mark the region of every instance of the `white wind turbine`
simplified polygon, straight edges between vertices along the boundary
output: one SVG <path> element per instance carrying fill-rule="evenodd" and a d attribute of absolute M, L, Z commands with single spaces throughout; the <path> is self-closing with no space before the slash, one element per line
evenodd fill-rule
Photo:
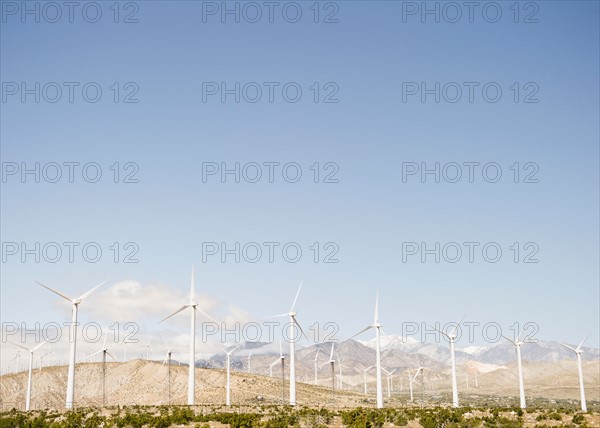
<path fill-rule="evenodd" d="M 289 401 L 291 406 L 296 406 L 296 386 L 295 363 L 295 356 L 296 328 L 300 331 L 301 335 L 305 335 L 296 318 L 295 306 L 302 286 L 302 281 L 301 281 L 292 305 L 290 310 L 288 313 L 276 315 L 270 318 L 289 316 L 290 321 L 289 326 L 290 355 L 290 372 Z"/>
<path fill-rule="evenodd" d="M 392 377 L 393 373 L 398 369 L 395 369 L 391 371 L 387 371 L 387 370 L 382 368 L 382 371 L 384 371 L 386 375 L 387 385 L 387 394 L 388 398 L 391 398 L 391 393 L 392 391 L 391 382 Z"/>
<path fill-rule="evenodd" d="M 27 385 L 26 398 L 25 411 L 29 411 L 30 409 L 31 396 L 32 380 L 33 358 L 33 353 L 44 344 L 46 343 L 45 341 L 41 343 L 30 349 L 27 348 L 21 345 L 15 344 L 15 345 L 28 352 L 29 352 L 28 380 Z"/>
<path fill-rule="evenodd" d="M 269 368 L 269 372 L 271 377 L 273 376 L 273 372 L 272 371 L 273 367 L 279 363 L 281 363 L 282 388 L 282 404 L 285 400 L 285 357 L 283 354 L 281 341 L 279 342 L 280 352 L 280 356 L 270 364 Z"/>
<path fill-rule="evenodd" d="M 48 352 L 40 356 L 40 365 L 39 370 L 41 373 L 43 366 L 43 359 L 48 356 L 52 356 L 56 355 L 51 349 L 49 345 L 48 350 Z"/>
<path fill-rule="evenodd" d="M 242 345 L 238 345 L 228 351 L 226 349 L 222 348 L 221 348 L 226 355 L 226 370 L 227 375 L 226 380 L 226 406 L 230 407 L 231 403 L 231 398 L 230 400 L 231 394 L 230 376 L 231 362 L 231 354 Z"/>
<path fill-rule="evenodd" d="M 332 398 L 335 399 L 335 361 L 333 357 L 334 349 L 335 342 L 332 342 L 332 344 L 329 361 L 324 362 L 322 366 L 324 366 L 328 364 L 331 366 L 332 386 Z"/>
<path fill-rule="evenodd" d="M 70 354 L 68 372 L 67 388 L 66 393 L 66 408 L 69 409 L 73 408 L 74 404 L 75 371 L 76 355 L 77 326 L 78 312 L 79 306 L 83 300 L 91 294 L 98 288 L 109 281 L 105 280 L 77 298 L 73 299 L 68 297 L 64 294 L 36 281 L 38 284 L 68 301 L 72 304 L 72 317 L 70 338 L 71 338 Z"/>
<path fill-rule="evenodd" d="M 576 348 L 574 348 L 568 345 L 562 343 L 560 344 L 576 353 L 577 360 L 580 390 L 581 409 L 583 412 L 587 412 L 587 407 L 585 394 L 581 355 L 584 352 L 581 347 L 587 338 L 587 335 L 579 344 Z"/>
<path fill-rule="evenodd" d="M 106 342 L 108 335 L 108 329 L 105 329 L 104 334 L 103 346 L 100 350 L 93 353 L 89 355 L 90 358 L 98 354 L 102 353 L 102 374 L 103 378 L 102 385 L 103 407 L 106 405 L 106 369 L 107 355 L 111 358 L 116 362 L 117 361 L 113 355 L 109 353 L 107 347 Z"/>
<path fill-rule="evenodd" d="M 253 351 L 254 350 L 251 350 L 248 355 L 247 360 L 247 370 L 249 374 L 251 371 L 251 358 Z"/>
<path fill-rule="evenodd" d="M 381 365 L 381 350 L 380 341 L 381 329 L 382 325 L 379 321 L 378 306 L 378 293 L 376 297 L 374 319 L 374 323 L 366 327 L 351 337 L 351 339 L 363 333 L 372 328 L 375 328 L 376 336 L 376 369 L 377 391 L 377 408 L 383 408 L 383 393 L 382 388 Z"/>
<path fill-rule="evenodd" d="M 367 388 L 367 380 L 366 376 L 368 371 L 372 369 L 374 366 L 372 365 L 364 369 L 363 370 L 363 377 L 364 393 L 365 395 L 368 393 Z"/>
<path fill-rule="evenodd" d="M 526 409 L 526 403 L 524 389 L 523 372 L 522 368 L 521 351 L 521 347 L 524 342 L 520 340 L 521 333 L 520 332 L 515 341 L 507 337 L 503 336 L 506 340 L 511 342 L 515 347 L 517 358 L 518 369 L 519 385 L 520 409 Z"/>
<path fill-rule="evenodd" d="M 150 336 L 145 346 L 146 352 L 146 361 L 149 361 L 149 352 L 150 344 L 152 336 Z"/>
<path fill-rule="evenodd" d="M 341 391 L 343 388 L 343 368 L 350 368 L 347 366 L 343 365 L 340 358 L 338 353 L 336 353 L 336 355 L 338 366 L 339 373 L 338 386 L 339 384 L 338 389 Z"/>
<path fill-rule="evenodd" d="M 452 330 L 448 333 L 433 327 L 437 331 L 444 335 L 448 340 L 450 348 L 451 360 L 452 393 L 453 407 L 457 408 L 459 405 L 458 393 L 456 371 L 455 348 L 455 344 L 457 340 L 457 330 L 462 321 L 462 318 Z"/>
<path fill-rule="evenodd" d="M 199 308 L 199 302 L 195 300 L 195 273 L 193 265 L 192 267 L 190 294 L 190 300 L 188 304 L 184 305 L 171 314 L 160 321 L 160 323 L 172 317 L 182 311 L 188 308 L 192 308 L 191 315 L 191 322 L 190 343 L 189 360 L 188 383 L 188 405 L 195 405 L 195 355 L 196 351 L 195 342 L 196 318 L 196 310 L 212 321 L 218 324 L 218 322 L 203 310 Z"/>
<path fill-rule="evenodd" d="M 163 337 L 159 337 L 164 346 L 166 351 L 166 355 L 161 367 L 167 364 L 167 377 L 168 399 L 168 403 L 170 406 L 171 402 L 171 365 L 172 353 L 172 348 L 168 346 L 167 345 L 162 338 Z"/>
<path fill-rule="evenodd" d="M 320 350 L 317 347 L 317 351 L 314 360 L 314 381 L 316 385 L 318 382 L 318 358 Z"/>
<path fill-rule="evenodd" d="M 16 367 L 14 373 L 15 371 L 15 373 L 20 371 L 21 363 L 21 350 L 19 349 L 15 355 L 16 356 L 11 359 L 11 363 L 13 361 L 15 361 Z"/>
<path fill-rule="evenodd" d="M 410 402 L 414 402 L 413 395 L 413 385 L 417 378 L 420 372 L 422 372 L 424 369 L 421 365 L 419 360 L 417 356 L 418 367 L 413 377 L 411 374 L 409 368 L 408 373 L 409 385 L 410 393 Z"/>

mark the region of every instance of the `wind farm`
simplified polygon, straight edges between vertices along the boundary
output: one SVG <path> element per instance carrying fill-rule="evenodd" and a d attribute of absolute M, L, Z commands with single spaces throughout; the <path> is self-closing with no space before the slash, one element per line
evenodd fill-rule
<path fill-rule="evenodd" d="M 373 322 L 349 338 L 326 342 L 311 343 L 298 322 L 296 309 L 302 288 L 301 281 L 288 312 L 274 317 L 286 317 L 289 322 L 282 327 L 283 338 L 271 343 L 216 343 L 217 352 L 203 352 L 205 364 L 199 362 L 197 346 L 196 312 L 203 316 L 203 323 L 221 323 L 202 309 L 196 293 L 195 272 L 193 267 L 188 299 L 184 305 L 159 321 L 160 326 L 187 310 L 190 316 L 187 363 L 173 358 L 174 346 L 159 333 L 161 346 L 152 343 L 150 334 L 138 344 L 140 352 L 138 357 L 119 359 L 114 351 L 125 353 L 124 342 L 107 343 L 111 331 L 103 328 L 101 345 L 87 355 L 86 362 L 74 357 L 75 339 L 71 344 L 67 365 L 55 364 L 34 370 L 34 352 L 40 351 L 45 341 L 31 348 L 16 342 L 15 347 L 30 353 L 26 375 L 17 368 L 1 376 L 2 406 L 20 408 L 26 412 L 36 409 L 110 408 L 114 406 L 217 406 L 220 402 L 230 409 L 260 405 L 342 408 L 433 408 L 448 406 L 455 409 L 481 405 L 514 406 L 524 410 L 526 397 L 538 406 L 552 407 L 552 403 L 569 403 L 583 413 L 588 412 L 587 388 L 594 410 L 600 407 L 600 372 L 600 355 L 597 349 L 585 348 L 587 359 L 582 360 L 584 339 L 576 347 L 563 343 L 552 344 L 547 358 L 539 351 L 533 361 L 524 361 L 520 346 L 526 343 L 521 330 L 514 340 L 503 337 L 515 348 L 516 361 L 508 355 L 500 361 L 490 359 L 486 354 L 494 355 L 505 346 L 499 343 L 484 351 L 458 347 L 461 322 L 450 323 L 447 329 L 430 327 L 450 344 L 447 352 L 444 343 L 428 344 L 383 332 L 379 309 L 379 293 L 375 297 Z M 71 299 L 45 285 L 41 285 L 72 304 L 72 320 L 76 321 L 78 305 L 104 283 L 104 281 L 77 299 Z M 357 338 L 373 328 L 376 337 L 360 342 Z M 510 381 L 513 369 L 517 374 L 518 389 Z M 469 375 L 474 373 L 477 384 L 469 386 Z M 528 373 L 528 390 L 524 388 L 524 373 Z M 283 353 L 286 340 L 290 345 L 288 354 Z M 554 357 L 557 348 L 562 354 L 561 360 Z M 517 402 L 511 397 L 516 388 L 518 392 Z M 403 378 L 407 379 L 408 388 L 403 388 Z M 320 359 L 321 352 L 328 356 L 327 360 Z M 94 362 L 95 356 L 101 356 L 100 363 Z"/>

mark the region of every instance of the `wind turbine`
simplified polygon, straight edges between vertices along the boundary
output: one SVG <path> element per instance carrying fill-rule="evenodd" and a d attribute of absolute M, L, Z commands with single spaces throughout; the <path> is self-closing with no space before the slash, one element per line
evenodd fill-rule
<path fill-rule="evenodd" d="M 342 364 L 338 353 L 336 351 L 336 355 L 338 366 L 339 373 L 338 386 L 339 384 L 338 389 L 341 391 L 343 388 L 343 368 L 348 368 L 348 367 Z"/>
<path fill-rule="evenodd" d="M 72 303 L 72 314 L 71 331 L 70 335 L 71 339 L 70 353 L 67 384 L 66 397 L 66 408 L 69 409 L 73 408 L 74 402 L 75 373 L 76 353 L 77 327 L 78 309 L 81 302 L 98 288 L 109 281 L 105 280 L 77 298 L 73 299 L 68 297 L 64 294 L 36 281 L 38 284 L 68 301 Z"/>
<path fill-rule="evenodd" d="M 30 411 L 31 394 L 32 380 L 33 358 L 33 353 L 44 344 L 46 343 L 45 341 L 41 343 L 30 349 L 18 344 L 14 344 L 29 353 L 28 379 L 27 385 L 26 398 L 25 411 Z"/>
<path fill-rule="evenodd" d="M 280 350 L 280 356 L 274 361 L 273 361 L 269 367 L 270 376 L 272 377 L 273 375 L 272 370 L 274 366 L 280 362 L 281 362 L 282 384 L 282 404 L 285 400 L 285 370 L 284 372 L 285 366 L 285 358 L 283 354 L 281 340 L 279 344 Z"/>
<path fill-rule="evenodd" d="M 449 342 L 451 357 L 451 366 L 452 388 L 452 393 L 453 407 L 457 408 L 459 405 L 458 393 L 456 372 L 455 349 L 455 343 L 457 339 L 457 330 L 462 321 L 462 318 L 452 330 L 448 333 L 433 327 L 437 331 L 439 332 L 447 338 Z"/>
<path fill-rule="evenodd" d="M 366 376 L 368 371 L 372 369 L 374 366 L 372 365 L 364 369 L 363 370 L 363 376 L 364 392 L 365 396 L 368 392 L 367 389 L 367 381 Z"/>
<path fill-rule="evenodd" d="M 254 350 L 251 350 L 248 355 L 247 360 L 247 370 L 249 374 L 251 371 L 251 358 L 253 351 Z"/>
<path fill-rule="evenodd" d="M 98 351 L 93 353 L 89 356 L 90 358 L 102 352 L 102 374 L 103 378 L 102 385 L 103 407 L 106 405 L 106 369 L 107 355 L 111 357 L 116 363 L 116 360 L 113 355 L 109 353 L 106 344 L 106 340 L 108 335 L 108 331 L 106 328 L 104 334 L 104 339 L 102 348 Z"/>
<path fill-rule="evenodd" d="M 21 363 L 20 365 L 21 359 L 21 350 L 17 350 L 17 354 L 16 352 L 15 357 L 12 358 L 11 361 L 15 361 L 16 365 L 15 373 L 20 371 Z"/>
<path fill-rule="evenodd" d="M 375 306 L 374 319 L 374 323 L 366 327 L 351 337 L 351 339 L 363 333 L 372 328 L 374 328 L 376 333 L 376 369 L 377 391 L 377 408 L 383 408 L 383 393 L 382 389 L 381 366 L 381 350 L 380 341 L 381 329 L 382 325 L 379 321 L 378 306 L 378 293 L 377 293 Z"/>
<path fill-rule="evenodd" d="M 161 367 L 165 364 L 167 364 L 167 379 L 168 387 L 167 385 L 168 391 L 168 403 L 170 406 L 171 402 L 171 367 L 172 349 L 165 343 L 163 339 L 159 336 L 160 339 L 164 346 L 166 351 L 166 355 Z"/>
<path fill-rule="evenodd" d="M 302 286 L 302 281 L 301 281 L 292 305 L 290 310 L 288 313 L 276 315 L 270 318 L 289 316 L 290 321 L 289 326 L 290 356 L 290 384 L 289 388 L 290 400 L 290 406 L 296 406 L 296 386 L 295 363 L 295 345 L 296 339 L 295 335 L 297 327 L 301 334 L 301 335 L 305 335 L 296 318 L 295 306 Z"/>
<path fill-rule="evenodd" d="M 332 384 L 332 399 L 335 400 L 335 361 L 333 357 L 334 349 L 335 342 L 332 342 L 332 345 L 329 360 L 322 364 L 324 365 L 330 364 L 331 368 Z"/>
<path fill-rule="evenodd" d="M 148 339 L 148 341 L 145 346 L 146 350 L 146 361 L 149 361 L 149 354 L 150 342 L 152 337 L 151 335 Z"/>
<path fill-rule="evenodd" d="M 410 393 L 410 400 L 411 404 L 414 401 L 413 396 L 413 385 L 417 378 L 420 372 L 422 372 L 424 369 L 421 365 L 417 355 L 417 358 L 418 366 L 414 376 L 411 376 L 410 369 L 408 372 L 409 385 Z"/>
<path fill-rule="evenodd" d="M 191 321 L 190 344 L 189 359 L 188 382 L 188 405 L 195 405 L 195 355 L 196 351 L 195 342 L 196 318 L 196 310 L 212 321 L 218 324 L 216 320 L 200 308 L 198 307 L 199 303 L 195 298 L 195 271 L 192 265 L 190 293 L 190 299 L 188 304 L 184 305 L 168 316 L 159 321 L 162 322 L 172 317 L 182 311 L 188 308 L 192 308 L 191 315 Z"/>
<path fill-rule="evenodd" d="M 560 344 L 576 353 L 577 358 L 579 379 L 580 391 L 581 409 L 583 412 L 587 412 L 587 407 L 584 387 L 584 383 L 582 365 L 581 354 L 584 352 L 581 347 L 587 338 L 587 335 L 579 344 L 576 348 L 574 348 L 568 345 L 562 343 Z"/>
<path fill-rule="evenodd" d="M 517 357 L 518 370 L 519 384 L 520 408 L 525 410 L 526 404 L 524 390 L 523 374 L 521 356 L 521 347 L 524 342 L 520 340 L 520 335 L 523 333 L 519 333 L 515 341 L 507 337 L 503 336 L 506 340 L 511 342 L 515 346 Z"/>
<path fill-rule="evenodd" d="M 223 348 L 221 348 L 226 354 L 226 363 L 227 367 L 226 368 L 227 372 L 226 389 L 226 406 L 230 406 L 231 405 L 230 394 L 231 389 L 230 382 L 230 371 L 231 365 L 230 361 L 231 355 L 234 351 L 240 347 L 240 345 L 238 345 L 228 351 Z"/>
<path fill-rule="evenodd" d="M 43 363 L 43 359 L 48 356 L 56 355 L 51 349 L 49 345 L 48 350 L 49 348 L 48 352 L 40 356 L 40 365 L 39 369 L 40 373 L 42 371 Z"/>
<path fill-rule="evenodd" d="M 318 358 L 320 350 L 317 347 L 317 351 L 314 360 L 314 381 L 316 385 L 318 382 Z"/>
<path fill-rule="evenodd" d="M 387 394 L 388 398 L 391 398 L 391 379 L 393 374 L 397 369 L 392 370 L 391 372 L 387 370 L 382 368 L 382 370 L 386 373 L 387 387 Z"/>

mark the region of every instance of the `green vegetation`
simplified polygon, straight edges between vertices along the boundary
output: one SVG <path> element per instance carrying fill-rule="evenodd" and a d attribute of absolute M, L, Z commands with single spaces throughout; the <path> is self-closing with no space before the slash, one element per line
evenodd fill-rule
<path fill-rule="evenodd" d="M 63 413 L 55 411 L 35 411 L 24 413 L 14 409 L 0 414 L 0 428 L 166 428 L 174 426 L 183 426 L 197 428 L 212 428 L 215 423 L 233 428 L 324 428 L 340 422 L 347 428 L 384 428 L 414 426 L 419 425 L 423 428 L 521 428 L 525 427 L 546 428 L 589 428 L 586 416 L 568 409 L 529 409 L 525 412 L 515 407 L 460 408 L 436 407 L 424 408 L 414 407 L 378 409 L 368 408 L 344 409 L 337 411 L 320 408 L 277 406 L 253 406 L 224 409 L 220 406 L 193 408 L 185 406 L 172 406 L 150 407 L 136 406 L 101 410 L 96 408 L 80 409 Z M 589 412 L 590 417 L 599 418 L 597 413 Z"/>

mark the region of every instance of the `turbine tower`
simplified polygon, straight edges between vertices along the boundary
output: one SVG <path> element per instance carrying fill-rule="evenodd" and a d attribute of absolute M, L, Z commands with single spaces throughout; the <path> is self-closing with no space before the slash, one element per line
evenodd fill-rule
<path fill-rule="evenodd" d="M 247 360 L 247 370 L 249 374 L 251 371 L 251 358 L 253 351 L 254 350 L 251 350 L 248 355 Z"/>
<path fill-rule="evenodd" d="M 335 342 L 332 342 L 332 346 L 329 360 L 322 365 L 323 366 L 329 364 L 330 364 L 331 368 L 332 384 L 332 400 L 335 400 L 335 361 L 333 357 L 334 349 Z"/>
<path fill-rule="evenodd" d="M 167 364 L 167 376 L 168 400 L 168 404 L 171 405 L 171 367 L 172 349 L 165 343 L 163 339 L 159 336 L 161 341 L 165 347 L 166 353 L 165 359 L 161 365 L 161 367 Z"/>
<path fill-rule="evenodd" d="M 503 336 L 506 340 L 510 341 L 515 346 L 517 357 L 519 383 L 519 386 L 520 408 L 525 410 L 526 406 L 524 388 L 523 375 L 521 355 L 521 347 L 524 342 L 520 340 L 521 332 L 514 341 L 507 337 Z"/>
<path fill-rule="evenodd" d="M 190 300 L 188 304 L 184 305 L 171 314 L 160 321 L 160 323 L 172 317 L 182 311 L 188 308 L 192 308 L 191 315 L 191 324 L 190 341 L 189 360 L 188 383 L 188 405 L 195 405 L 195 355 L 196 351 L 195 342 L 196 316 L 196 310 L 212 321 L 218 324 L 217 321 L 199 307 L 199 303 L 195 298 L 195 273 L 193 265 L 192 267 L 190 294 Z"/>
<path fill-rule="evenodd" d="M 417 358 L 418 366 L 414 376 L 411 376 L 410 369 L 408 372 L 409 385 L 410 393 L 410 400 L 411 404 L 414 400 L 413 395 L 413 385 L 417 378 L 420 372 L 424 369 L 421 365 L 417 355 Z"/>
<path fill-rule="evenodd" d="M 111 358 L 116 362 L 117 361 L 112 354 L 109 353 L 106 344 L 108 334 L 108 330 L 106 328 L 104 332 L 104 337 L 103 346 L 100 350 L 89 355 L 90 358 L 102 352 L 102 371 L 103 379 L 102 384 L 103 406 L 107 405 L 106 404 L 106 370 L 107 354 Z"/>
<path fill-rule="evenodd" d="M 272 371 L 273 367 L 280 362 L 281 362 L 282 384 L 282 404 L 284 403 L 285 399 L 285 370 L 284 372 L 285 366 L 285 358 L 283 354 L 281 340 L 279 344 L 280 350 L 280 355 L 269 367 L 270 376 L 272 377 L 273 376 Z"/>
<path fill-rule="evenodd" d="M 223 348 L 221 348 L 226 354 L 226 363 L 227 367 L 226 368 L 227 372 L 226 385 L 226 405 L 229 407 L 231 404 L 230 395 L 231 397 L 230 390 L 231 392 L 230 377 L 231 359 L 231 355 L 235 350 L 239 348 L 240 345 L 235 346 L 235 347 L 228 351 Z"/>
<path fill-rule="evenodd" d="M 46 343 L 45 341 L 41 343 L 30 349 L 18 344 L 14 344 L 29 353 L 29 357 L 28 376 L 26 396 L 25 412 L 30 410 L 31 395 L 32 381 L 33 357 L 33 353 L 44 344 Z"/>
<path fill-rule="evenodd" d="M 68 409 L 72 409 L 74 405 L 75 368 L 77 331 L 78 308 L 82 301 L 91 294 L 98 288 L 109 281 L 105 280 L 77 298 L 73 299 L 60 292 L 53 289 L 41 283 L 36 281 L 41 286 L 70 302 L 72 306 L 72 321 L 70 326 L 71 330 L 70 335 L 71 339 L 70 354 L 68 372 L 67 388 L 66 393 L 66 403 L 65 407 Z"/>
<path fill-rule="evenodd" d="M 366 376 L 368 371 L 372 369 L 374 366 L 372 365 L 364 369 L 363 370 L 363 381 L 364 389 L 364 393 L 366 396 L 368 392 L 367 389 L 367 380 Z"/>
<path fill-rule="evenodd" d="M 451 358 L 451 366 L 452 388 L 452 393 L 453 407 L 457 408 L 459 405 L 458 393 L 456 372 L 455 349 L 455 343 L 457 340 L 457 330 L 462 321 L 462 318 L 452 330 L 448 333 L 433 327 L 437 331 L 444 335 L 448 339 L 449 343 Z"/>
<path fill-rule="evenodd" d="M 587 412 L 587 407 L 585 394 L 581 355 L 584 352 L 581 347 L 587 338 L 586 336 L 579 344 L 576 348 L 574 348 L 568 345 L 562 343 L 560 344 L 576 353 L 577 360 L 578 366 L 578 370 L 580 390 L 581 409 L 583 412 Z"/>
<path fill-rule="evenodd" d="M 296 328 L 300 331 L 301 335 L 305 335 L 296 318 L 297 314 L 295 310 L 295 306 L 302 286 L 302 281 L 301 281 L 294 300 L 290 310 L 288 313 L 276 315 L 269 318 L 289 316 L 290 323 L 289 324 L 290 357 L 290 375 L 289 398 L 290 406 L 296 406 L 296 386 L 295 363 L 295 348 L 296 336 L 295 338 Z"/>
<path fill-rule="evenodd" d="M 384 371 L 386 375 L 387 387 L 387 394 L 388 398 L 391 398 L 391 393 L 392 391 L 391 382 L 392 377 L 393 373 L 398 369 L 395 369 L 391 371 L 387 371 L 387 370 L 382 368 L 382 371 Z"/>
<path fill-rule="evenodd" d="M 351 339 L 363 333 L 372 328 L 374 328 L 376 333 L 376 361 L 377 399 L 377 408 L 383 408 L 383 393 L 382 388 L 381 365 L 381 350 L 380 341 L 381 329 L 382 325 L 379 321 L 378 306 L 378 293 L 377 293 L 375 306 L 374 319 L 374 323 L 366 327 L 351 337 Z"/>

